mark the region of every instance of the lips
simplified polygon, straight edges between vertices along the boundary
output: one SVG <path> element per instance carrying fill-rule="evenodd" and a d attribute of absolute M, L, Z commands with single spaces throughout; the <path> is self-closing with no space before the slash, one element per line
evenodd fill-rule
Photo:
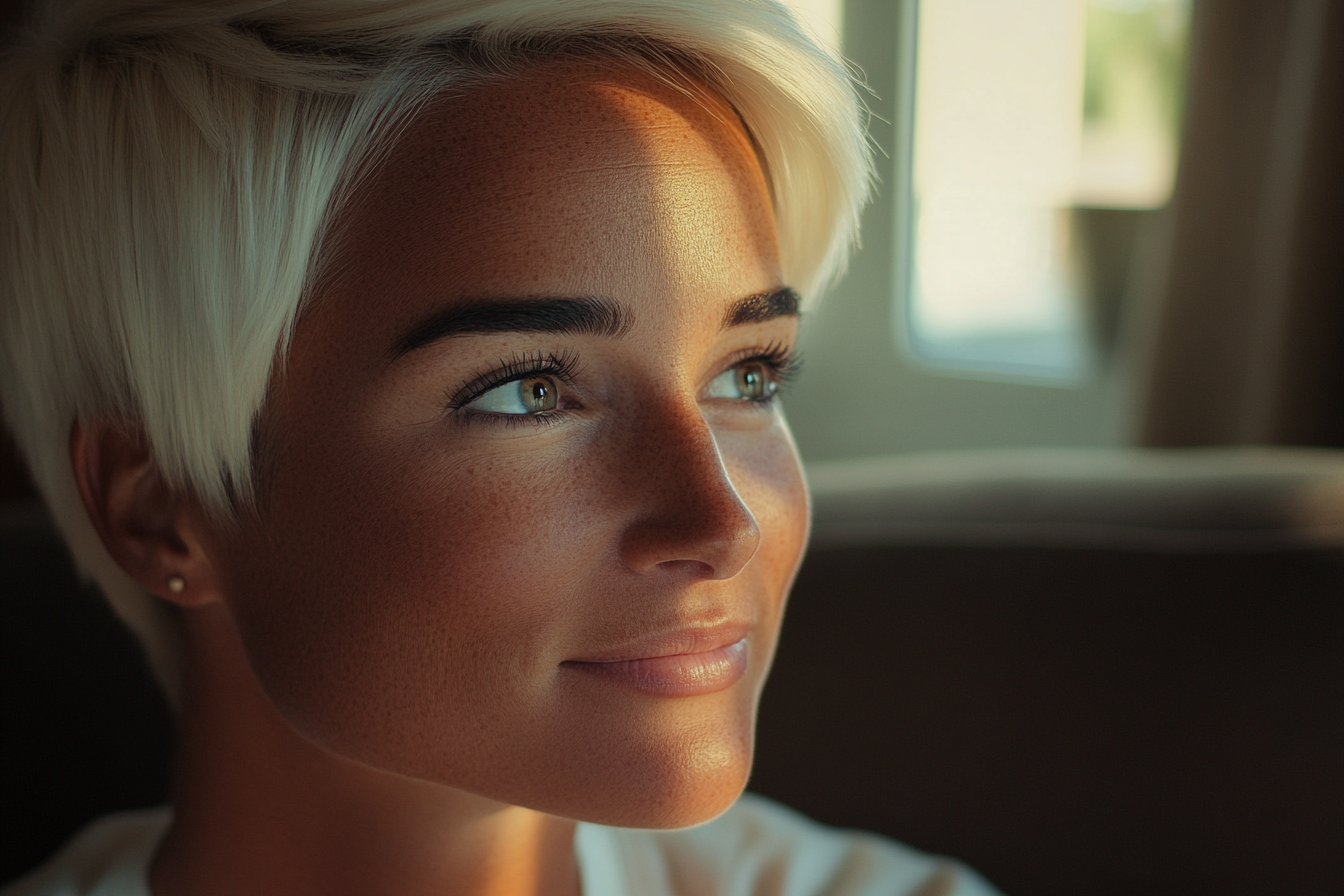
<path fill-rule="evenodd" d="M 560 667 L 574 672 L 592 676 L 650 694 L 667 697 L 694 696 L 722 691 L 736 683 L 746 671 L 748 625 L 724 625 L 702 629 L 686 629 L 612 649 L 601 651 L 562 663 Z"/>

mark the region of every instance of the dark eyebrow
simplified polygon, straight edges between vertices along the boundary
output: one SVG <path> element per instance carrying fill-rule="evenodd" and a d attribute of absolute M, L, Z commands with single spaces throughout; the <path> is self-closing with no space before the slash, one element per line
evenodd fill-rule
<path fill-rule="evenodd" d="M 770 292 L 757 294 L 738 300 L 728 309 L 722 325 L 724 329 L 750 323 L 759 323 L 783 316 L 799 316 L 800 297 L 792 288 L 784 287 Z"/>
<path fill-rule="evenodd" d="M 466 334 L 520 332 L 572 334 L 588 334 L 617 338 L 629 330 L 629 313 L 616 302 L 601 297 L 578 297 L 482 301 L 435 312 L 415 324 L 397 340 L 390 354 L 394 359 L 444 338 Z"/>
<path fill-rule="evenodd" d="M 606 337 L 620 337 L 630 330 L 631 322 L 627 309 L 612 300 L 600 297 L 514 299 L 499 301 L 479 301 L 434 312 L 417 322 L 398 339 L 389 353 L 392 360 L 442 339 L 465 334 L 520 332 L 568 334 L 588 334 Z M 723 328 L 768 321 L 777 317 L 799 315 L 800 298 L 794 290 L 786 287 L 770 292 L 749 296 L 732 303 L 723 320 Z"/>

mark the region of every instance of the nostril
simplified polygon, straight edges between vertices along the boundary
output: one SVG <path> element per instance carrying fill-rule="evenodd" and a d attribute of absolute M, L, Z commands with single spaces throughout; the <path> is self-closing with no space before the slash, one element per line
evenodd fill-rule
<path fill-rule="evenodd" d="M 703 579 L 712 578 L 716 575 L 713 567 L 704 562 L 691 559 L 664 560 L 656 564 L 658 569 L 690 579 Z"/>

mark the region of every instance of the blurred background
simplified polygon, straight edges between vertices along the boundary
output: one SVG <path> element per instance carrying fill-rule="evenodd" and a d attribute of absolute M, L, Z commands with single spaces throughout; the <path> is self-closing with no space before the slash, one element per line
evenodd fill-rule
<path fill-rule="evenodd" d="M 829 823 L 866 828 L 967 861 L 1009 893 L 1344 893 L 1344 164 L 1344 3 L 1329 0 L 796 0 L 804 25 L 847 58 L 866 85 L 880 178 L 849 273 L 804 323 L 804 374 L 785 401 L 816 494 L 815 529 L 763 706 L 754 788 Z M 0 472 L 5 746 L 0 880 L 31 866 L 97 813 L 165 800 L 172 725 L 129 638 L 75 576 L 8 447 Z"/>

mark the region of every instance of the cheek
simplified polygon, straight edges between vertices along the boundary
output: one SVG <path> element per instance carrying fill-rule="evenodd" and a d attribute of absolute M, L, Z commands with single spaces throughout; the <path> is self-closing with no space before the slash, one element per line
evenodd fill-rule
<path fill-rule="evenodd" d="M 424 449 L 364 454 L 347 443 L 345 452 L 289 470 L 274 497 L 264 534 L 236 555 L 237 578 L 229 586 L 249 656 L 262 684 L 292 723 L 314 739 L 349 755 L 362 752 L 357 740 L 374 740 L 366 726 L 396 718 L 424 718 L 426 737 L 451 721 L 460 727 L 491 712 L 491 706 L 535 701 L 575 618 L 569 598 L 583 592 L 582 579 L 598 562 L 604 537 L 593 529 L 601 521 L 577 511 L 584 484 L 554 474 L 554 466 L 508 458 L 476 462 L 451 462 L 440 452 Z M 435 719 L 450 710 L 453 720 Z"/>

